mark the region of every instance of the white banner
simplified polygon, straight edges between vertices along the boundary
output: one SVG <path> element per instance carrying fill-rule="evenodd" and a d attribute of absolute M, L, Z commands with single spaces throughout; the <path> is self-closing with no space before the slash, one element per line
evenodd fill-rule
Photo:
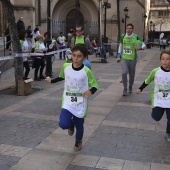
<path fill-rule="evenodd" d="M 32 57 L 41 56 L 39 57 L 44 56 L 48 56 L 46 57 L 53 55 L 54 54 L 58 54 L 56 53 L 62 52 L 68 50 L 70 50 L 70 48 L 65 48 L 67 49 L 63 49 L 50 52 L 46 53 L 13 53 L 12 55 L 8 56 L 4 56 L 0 57 L 0 61 L 8 60 L 13 59 L 16 57 Z"/>

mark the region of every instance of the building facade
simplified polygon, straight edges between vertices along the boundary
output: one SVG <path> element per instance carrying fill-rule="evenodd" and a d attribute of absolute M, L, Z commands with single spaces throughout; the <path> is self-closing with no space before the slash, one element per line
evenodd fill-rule
<path fill-rule="evenodd" d="M 151 0 L 151 4 L 149 20 L 149 30 L 151 39 L 154 39 L 152 40 L 156 41 L 158 40 L 161 33 L 164 33 L 166 37 L 170 39 L 170 3 L 166 0 Z"/>
<path fill-rule="evenodd" d="M 124 33 L 125 29 L 125 22 L 122 21 L 125 20 L 124 10 L 126 6 L 128 9 L 128 16 L 126 19 L 126 23 L 133 23 L 135 28 L 135 33 L 140 34 L 141 38 L 146 39 L 148 31 L 147 30 L 148 17 L 144 18 L 145 13 L 149 17 L 150 0 L 108 0 L 111 6 L 111 8 L 106 9 L 106 14 L 104 9 L 104 0 L 49 0 L 31 0 L 27 1 L 19 0 L 11 0 L 12 4 L 14 5 L 16 22 L 22 15 L 26 26 L 31 25 L 33 30 L 37 25 L 40 29 L 40 33 L 43 34 L 47 31 L 47 6 L 50 1 L 50 13 L 51 29 L 52 35 L 58 35 L 62 31 L 66 35 L 71 28 L 75 29 L 76 17 L 84 27 L 84 31 L 86 35 L 90 35 L 94 37 L 98 37 L 99 33 L 99 25 L 101 24 L 101 27 L 102 35 L 104 30 L 105 16 L 106 15 L 106 35 L 111 43 L 118 42 L 118 38 L 120 34 Z M 4 30 L 7 25 L 2 9 L 0 17 L 4 19 L 1 22 L 1 34 Z M 101 23 L 99 22 L 99 11 L 101 11 Z M 100 1 L 102 4 L 101 9 L 99 9 L 100 5 Z M 77 10 L 80 11 L 77 16 Z M 0 3 L 0 10 L 2 6 Z"/>

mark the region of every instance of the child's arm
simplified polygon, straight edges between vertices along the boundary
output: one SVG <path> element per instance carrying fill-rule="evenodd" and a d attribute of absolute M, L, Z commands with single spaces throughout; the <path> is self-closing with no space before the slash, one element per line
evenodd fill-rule
<path fill-rule="evenodd" d="M 142 85 L 136 90 L 136 94 L 138 94 L 142 92 L 143 90 L 148 84 L 145 83 L 145 80 Z"/>
<path fill-rule="evenodd" d="M 64 79 L 60 77 L 58 77 L 52 80 L 50 77 L 46 77 L 46 79 L 45 80 L 50 83 L 56 83 L 60 81 L 63 81 Z"/>
<path fill-rule="evenodd" d="M 84 98 L 88 98 L 89 97 L 97 91 L 97 88 L 93 87 L 89 90 L 85 91 L 82 95 Z"/>

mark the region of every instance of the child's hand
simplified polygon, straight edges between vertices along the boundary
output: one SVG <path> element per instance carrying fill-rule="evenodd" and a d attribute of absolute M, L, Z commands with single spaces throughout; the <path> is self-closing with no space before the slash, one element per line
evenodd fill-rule
<path fill-rule="evenodd" d="M 51 78 L 50 77 L 46 77 L 46 79 L 45 80 L 49 83 L 51 83 Z"/>
<path fill-rule="evenodd" d="M 138 89 L 136 90 L 136 94 L 139 94 L 141 91 L 142 90 Z"/>
<path fill-rule="evenodd" d="M 137 50 L 141 50 L 142 48 L 138 46 L 134 46 L 135 49 Z"/>
<path fill-rule="evenodd" d="M 92 94 L 90 90 L 88 90 L 81 95 L 85 98 L 86 98 L 90 97 Z"/>

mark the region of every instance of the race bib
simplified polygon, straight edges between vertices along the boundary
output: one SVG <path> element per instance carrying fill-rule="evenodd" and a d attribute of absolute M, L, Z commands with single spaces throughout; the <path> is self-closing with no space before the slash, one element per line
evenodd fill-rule
<path fill-rule="evenodd" d="M 170 92 L 158 92 L 158 96 L 162 99 L 170 99 Z"/>
<path fill-rule="evenodd" d="M 124 54 L 129 55 L 133 54 L 132 53 L 132 49 L 130 48 L 125 48 L 124 50 Z"/>
<path fill-rule="evenodd" d="M 65 99 L 68 103 L 73 104 L 78 104 L 83 102 L 83 98 L 82 93 L 78 93 L 66 92 L 65 97 Z"/>

